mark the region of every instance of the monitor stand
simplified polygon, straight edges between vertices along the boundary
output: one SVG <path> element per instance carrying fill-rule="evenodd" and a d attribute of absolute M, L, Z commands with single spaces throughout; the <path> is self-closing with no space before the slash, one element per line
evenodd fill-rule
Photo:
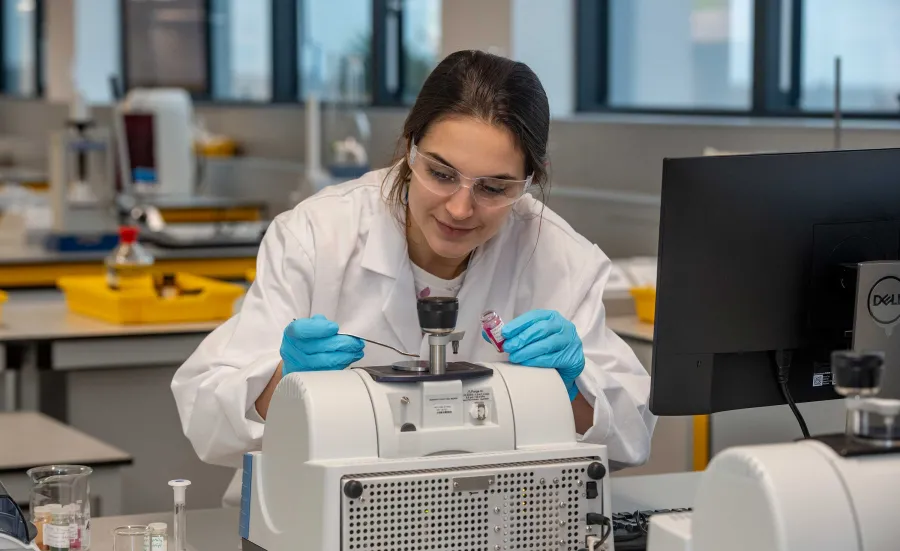
<path fill-rule="evenodd" d="M 900 371 L 895 367 L 900 359 L 900 261 L 874 261 L 858 263 L 856 283 L 856 296 L 852 340 L 853 351 L 868 352 L 876 351 L 884 354 L 884 372 L 879 397 L 886 398 L 900 399 Z"/>

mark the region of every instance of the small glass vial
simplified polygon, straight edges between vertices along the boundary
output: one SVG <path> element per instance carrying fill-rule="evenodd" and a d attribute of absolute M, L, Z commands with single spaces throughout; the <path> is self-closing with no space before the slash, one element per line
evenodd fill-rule
<path fill-rule="evenodd" d="M 80 506 L 77 504 L 72 504 L 64 507 L 64 509 L 69 516 L 69 548 L 73 550 L 79 550 L 82 548 L 81 541 L 81 519 Z"/>
<path fill-rule="evenodd" d="M 152 523 L 148 526 L 150 531 L 150 551 L 167 551 L 167 523 Z"/>
<path fill-rule="evenodd" d="M 51 520 L 50 509 L 46 506 L 36 506 L 33 511 L 33 522 L 37 530 L 37 534 L 35 540 L 35 544 L 40 551 L 48 551 L 48 547 L 45 543 L 44 531 L 45 525 L 49 524 Z"/>
<path fill-rule="evenodd" d="M 505 340 L 501 333 L 504 324 L 499 315 L 494 310 L 490 310 L 483 313 L 481 317 L 481 321 L 483 330 L 498 352 L 503 352 L 503 344 Z"/>
<path fill-rule="evenodd" d="M 51 522 L 44 527 L 44 541 L 50 551 L 68 551 L 70 543 L 69 535 L 70 531 L 69 524 L 70 526 L 69 514 L 66 509 L 61 507 L 52 511 Z"/>
<path fill-rule="evenodd" d="M 160 291 L 161 298 L 170 299 L 177 298 L 179 293 L 176 278 L 174 274 L 164 274 L 162 280 Z"/>

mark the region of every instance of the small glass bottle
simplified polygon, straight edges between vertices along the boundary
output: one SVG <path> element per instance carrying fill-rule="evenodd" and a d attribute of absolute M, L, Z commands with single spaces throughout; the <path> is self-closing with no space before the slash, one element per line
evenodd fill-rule
<path fill-rule="evenodd" d="M 122 290 L 140 288 L 147 280 L 152 286 L 152 279 L 149 275 L 150 269 L 154 263 L 154 258 L 138 241 L 138 228 L 131 226 L 122 226 L 119 230 L 119 245 L 105 260 L 108 287 L 115 290 Z"/>
<path fill-rule="evenodd" d="M 150 530 L 150 551 L 167 551 L 167 523 L 152 523 L 148 526 Z"/>
<path fill-rule="evenodd" d="M 51 519 L 51 517 L 48 506 L 36 506 L 33 511 L 33 518 L 32 520 L 37 530 L 37 534 L 35 540 L 35 544 L 40 551 L 48 551 L 48 546 L 45 544 L 44 539 L 45 525 L 49 523 Z"/>
<path fill-rule="evenodd" d="M 61 507 L 58 509 L 54 509 L 51 516 L 51 523 L 45 526 L 45 542 L 50 551 L 69 551 L 70 540 L 69 536 L 70 532 L 70 523 L 68 510 Z"/>
<path fill-rule="evenodd" d="M 503 352 L 503 344 L 505 340 L 502 334 L 502 329 L 504 324 L 498 313 L 492 310 L 488 310 L 482 314 L 481 319 L 482 327 L 485 333 L 492 343 L 498 352 Z"/>
<path fill-rule="evenodd" d="M 69 516 L 69 548 L 73 550 L 81 550 L 81 519 L 80 506 L 77 504 L 72 504 L 64 507 Z"/>
<path fill-rule="evenodd" d="M 179 291 L 175 274 L 163 274 L 162 280 L 159 293 L 162 298 L 169 299 L 178 298 Z"/>

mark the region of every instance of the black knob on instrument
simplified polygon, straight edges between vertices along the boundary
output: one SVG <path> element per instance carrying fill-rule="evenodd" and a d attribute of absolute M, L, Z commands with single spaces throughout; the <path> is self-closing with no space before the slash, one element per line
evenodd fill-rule
<path fill-rule="evenodd" d="M 587 469 L 587 475 L 593 480 L 599 480 L 604 478 L 606 474 L 606 469 L 602 463 L 598 462 L 592 462 Z"/>
<path fill-rule="evenodd" d="M 459 307 L 459 301 L 454 297 L 427 297 L 418 299 L 417 306 L 418 315 L 420 326 L 424 332 L 442 334 L 452 333 L 456 326 Z"/>
<path fill-rule="evenodd" d="M 364 488 L 362 483 L 356 480 L 350 480 L 343 486 L 343 491 L 346 496 L 351 499 L 357 499 L 361 497 L 363 493 Z"/>

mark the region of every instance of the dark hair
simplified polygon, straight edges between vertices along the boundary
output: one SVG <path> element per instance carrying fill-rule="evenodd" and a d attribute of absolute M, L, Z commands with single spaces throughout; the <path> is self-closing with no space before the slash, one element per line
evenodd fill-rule
<path fill-rule="evenodd" d="M 525 174 L 534 174 L 532 183 L 546 195 L 547 175 L 547 150 L 550 118 L 548 100 L 545 91 L 536 74 L 526 64 L 480 51 L 468 50 L 449 54 L 428 76 L 405 122 L 397 153 L 398 169 L 390 171 L 385 183 L 393 177 L 387 198 L 389 205 L 398 211 L 405 211 L 405 199 L 411 174 L 407 154 L 412 140 L 419 142 L 434 123 L 451 116 L 468 116 L 505 128 L 513 134 L 525 157 Z"/>

